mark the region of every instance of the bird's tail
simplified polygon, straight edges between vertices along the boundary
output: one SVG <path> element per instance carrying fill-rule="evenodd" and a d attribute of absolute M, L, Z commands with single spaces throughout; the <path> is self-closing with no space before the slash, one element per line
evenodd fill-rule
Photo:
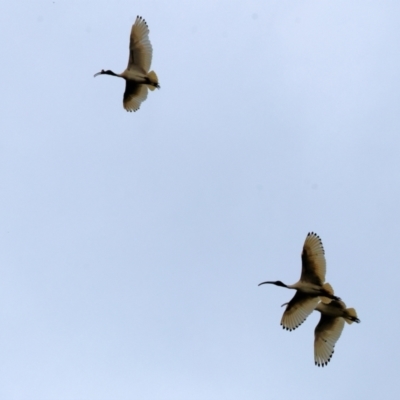
<path fill-rule="evenodd" d="M 332 287 L 329 283 L 325 283 L 322 287 L 323 291 L 324 292 L 329 295 L 333 296 L 334 295 L 334 291 Z M 321 296 L 320 297 L 321 301 L 325 304 L 329 304 L 332 300 L 332 298 Z"/>
<path fill-rule="evenodd" d="M 353 324 L 351 323 L 355 322 L 359 323 L 360 321 L 357 316 L 356 310 L 353 308 L 347 308 L 346 311 L 347 316 L 346 314 L 345 321 L 349 324 Z"/>
<path fill-rule="evenodd" d="M 160 88 L 160 86 L 158 82 L 158 78 L 155 72 L 154 71 L 150 71 L 147 75 L 147 78 L 150 80 L 151 84 L 148 84 L 148 88 L 151 90 L 155 90 L 155 88 Z"/>

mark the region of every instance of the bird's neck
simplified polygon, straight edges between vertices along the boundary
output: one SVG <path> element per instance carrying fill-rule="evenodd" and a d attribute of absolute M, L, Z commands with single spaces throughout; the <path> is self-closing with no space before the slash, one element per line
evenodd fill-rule
<path fill-rule="evenodd" d="M 105 74 L 113 76 L 120 77 L 120 75 L 113 72 L 114 71 L 108 70 L 103 73 L 104 74 Z"/>

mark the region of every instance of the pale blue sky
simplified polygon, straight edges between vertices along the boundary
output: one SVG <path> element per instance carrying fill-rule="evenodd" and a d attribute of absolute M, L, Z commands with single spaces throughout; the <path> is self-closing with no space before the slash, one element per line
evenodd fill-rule
<path fill-rule="evenodd" d="M 400 111 L 400 3 L 385 1 L 180 1 L 22 1 L 4 1 L 0 15 L 0 35 L 2 87 L 0 133 L 0 398 L 8 400 L 131 399 L 309 399 L 397 399 L 399 359 L 397 305 L 399 301 L 400 185 Z M 345 327 L 329 367 L 323 369 L 313 366 L 313 332 L 320 315 L 313 313 L 299 329 L 289 334 L 280 328 L 281 304 L 289 300 L 294 292 L 276 287 L 256 287 L 262 281 L 279 279 L 289 284 L 299 279 L 301 248 L 308 231 L 318 232 L 326 249 L 327 279 L 349 307 L 355 307 L 362 323 Z M 128 113 L 122 108 L 123 80 L 107 76 L 92 78 L 100 69 L 125 70 L 128 58 L 129 32 L 137 14 L 147 19 L 154 52 L 152 67 L 158 74 L 162 90 L 151 92 L 137 113 Z"/>

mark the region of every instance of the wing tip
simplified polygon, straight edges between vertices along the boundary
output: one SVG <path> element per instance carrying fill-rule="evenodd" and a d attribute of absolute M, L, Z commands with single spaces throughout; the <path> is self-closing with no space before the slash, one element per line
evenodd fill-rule
<path fill-rule="evenodd" d="M 303 324 L 304 321 L 301 322 L 293 327 L 288 326 L 290 325 L 286 325 L 286 324 L 281 322 L 281 324 L 280 324 L 284 330 L 289 331 L 289 332 L 293 331 Z"/>
<path fill-rule="evenodd" d="M 147 28 L 148 26 L 148 25 L 145 19 L 141 16 L 137 15 L 136 19 L 135 24 L 138 23 L 139 23 L 143 22 L 146 26 Z"/>
<path fill-rule="evenodd" d="M 316 356 L 315 359 L 315 365 L 319 367 L 323 367 L 328 365 L 328 364 L 331 360 L 332 357 L 334 353 L 334 347 L 333 347 L 331 352 L 329 356 L 327 357 Z"/>
<path fill-rule="evenodd" d="M 318 234 L 312 231 L 307 233 L 307 238 L 314 238 L 318 241 L 322 248 L 323 250 L 322 240 Z"/>

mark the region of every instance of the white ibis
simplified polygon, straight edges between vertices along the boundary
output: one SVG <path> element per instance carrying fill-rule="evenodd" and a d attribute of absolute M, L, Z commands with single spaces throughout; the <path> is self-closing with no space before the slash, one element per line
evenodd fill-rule
<path fill-rule="evenodd" d="M 315 308 L 320 300 L 329 301 L 329 299 L 340 300 L 338 297 L 334 296 L 331 284 L 325 283 L 326 265 L 323 246 L 321 240 L 317 234 L 310 232 L 307 236 L 303 247 L 302 256 L 302 270 L 300 280 L 296 283 L 292 285 L 287 285 L 279 281 L 268 281 L 260 283 L 259 286 L 265 284 L 271 284 L 296 290 L 296 293 L 289 303 L 285 303 L 287 306 L 282 317 L 281 324 L 284 329 L 291 331 L 295 329 L 305 321 Z"/>
<path fill-rule="evenodd" d="M 122 78 L 126 80 L 126 86 L 123 98 L 123 106 L 128 111 L 137 111 L 142 103 L 147 97 L 148 89 L 153 90 L 160 87 L 156 73 L 152 71 L 149 72 L 152 59 L 152 47 L 149 38 L 149 30 L 146 22 L 142 17 L 137 16 L 136 20 L 132 27 L 130 38 L 130 54 L 127 69 L 119 75 L 110 70 L 102 70 L 93 76 L 105 74 Z"/>
<path fill-rule="evenodd" d="M 349 324 L 355 322 L 359 323 L 360 321 L 354 308 L 346 308 L 345 302 L 332 300 L 329 304 L 319 303 L 315 309 L 321 313 L 321 317 L 319 322 L 315 329 L 314 352 L 315 365 L 321 366 L 323 367 L 328 364 L 334 352 L 334 347 L 341 335 L 345 321 Z"/>

